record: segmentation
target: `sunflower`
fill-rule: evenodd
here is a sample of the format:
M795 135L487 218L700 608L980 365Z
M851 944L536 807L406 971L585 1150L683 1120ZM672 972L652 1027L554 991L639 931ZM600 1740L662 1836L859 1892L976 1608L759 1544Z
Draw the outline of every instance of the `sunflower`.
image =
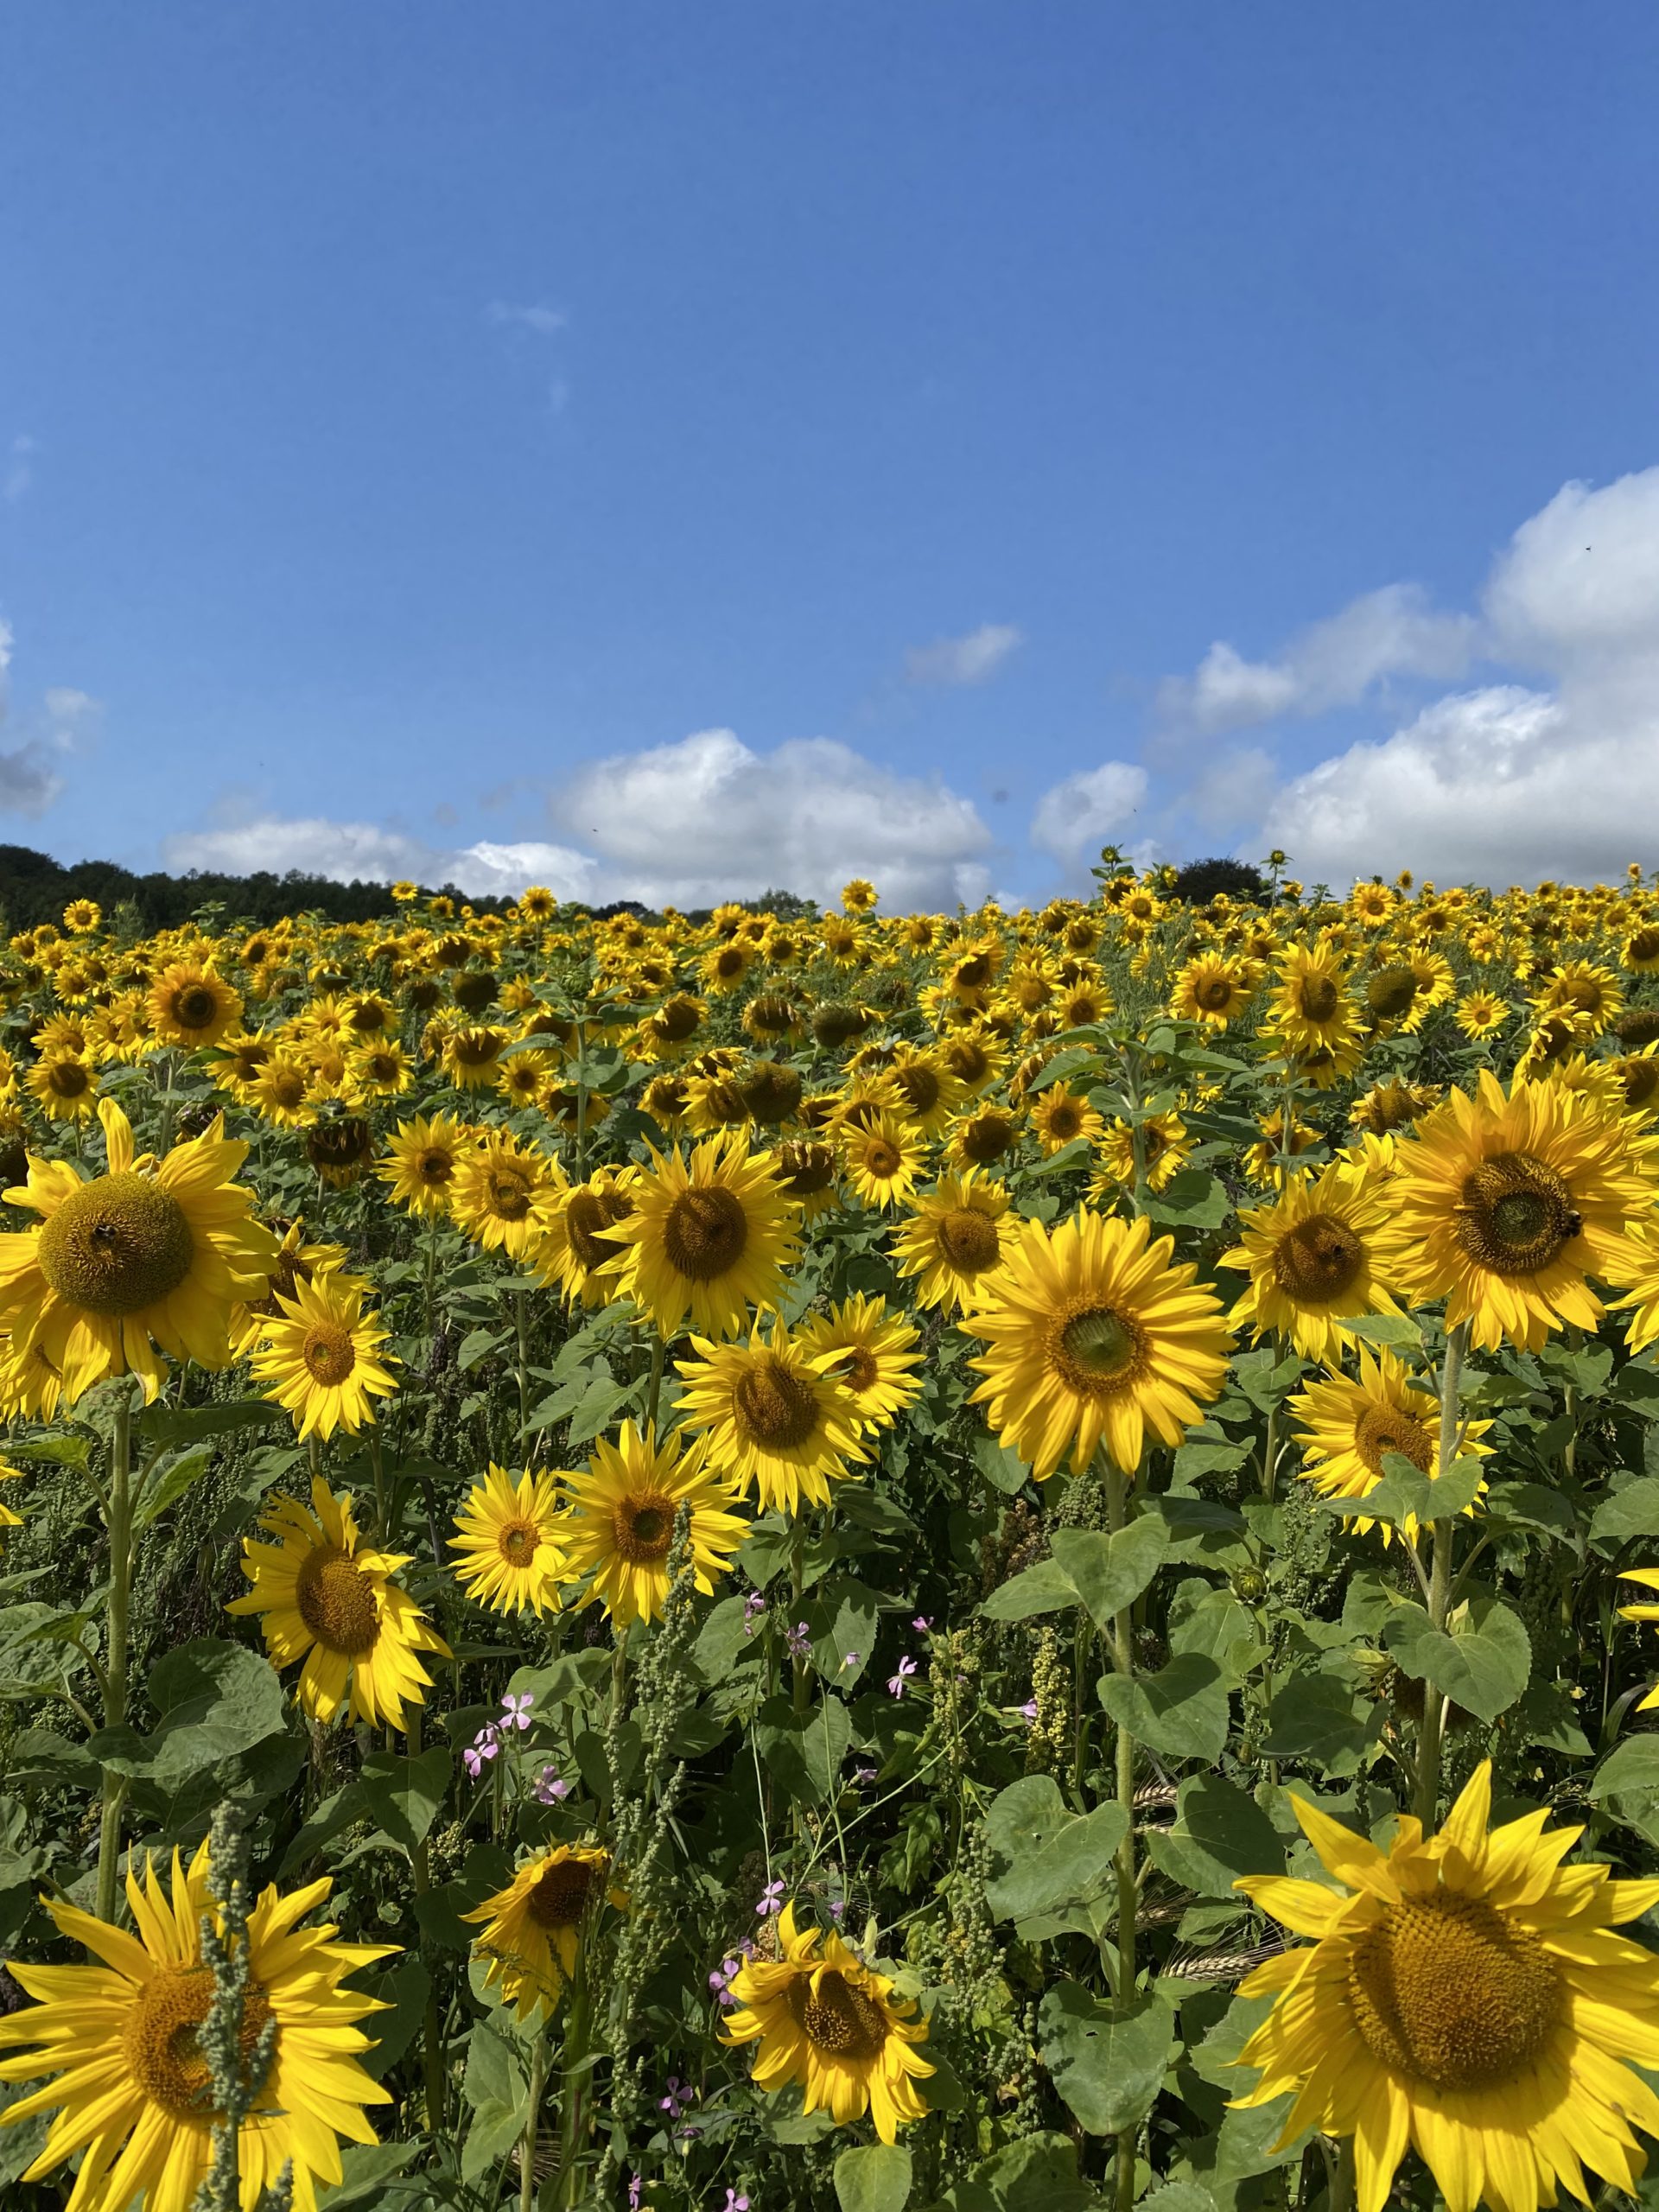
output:
M1139 1126L1146 1185L1154 1193L1163 1192L1190 1156L1193 1141L1180 1116L1171 1110L1148 1115ZM1099 1171L1089 1191L1091 1203L1105 1205L1115 1202L1121 1189L1135 1183L1135 1130L1129 1123L1118 1119L1106 1128L1098 1145Z
M810 1138L785 1140L772 1154L775 1176L786 1195L799 1205L801 1223L808 1224L840 1204L837 1156L830 1145Z
M538 1615L558 1605L557 1588L567 1577L560 1535L556 1483L550 1472L521 1472L516 1484L509 1473L492 1462L484 1482L474 1485L454 1521L460 1533L448 1545L458 1559L456 1575L470 1598L498 1612L519 1613L527 1608Z
M418 1116L399 1125L376 1173L389 1185L392 1200L416 1214L434 1217L448 1211L456 1170L464 1156L478 1141L478 1133L468 1125L442 1113L429 1117Z
M1381 1033L1416 1034L1431 1010L1450 999L1455 984L1450 966L1440 954L1414 949L1400 959L1374 970L1365 986L1365 1007L1374 1026Z
M416 1072L404 1049L395 1036L378 1036L372 1033L347 1055L343 1089L351 1103L360 1105L402 1095L413 1086Z
M1175 976L1168 1008L1173 1014L1217 1029L1224 1028L1244 1011L1253 994L1252 981L1241 963L1214 953L1203 953L1188 961Z
M1031 1111L1030 1122L1045 1154L1052 1156L1069 1143L1082 1138L1091 1142L1102 1136L1105 1127L1103 1117L1084 1097L1072 1093L1063 1081L1050 1084L1039 1095Z
M1285 1109L1275 1109L1260 1120L1261 1139L1245 1148L1240 1165L1249 1181L1259 1185L1283 1186L1291 1170L1287 1168L1285 1154L1294 1162L1301 1154L1323 1143L1322 1134L1318 1128L1300 1120L1291 1109L1287 1140Z
M506 1887L461 1917L484 1929L474 1941L475 1954L486 1965L485 1985L499 1988L503 2004L514 2007L521 2022L543 2005L551 2012L565 1986L575 1977L583 1929L605 1892L610 1858L602 1849L588 1846L555 1845L525 1863Z
M1623 995L1614 971L1603 964L1580 960L1566 963L1550 976L1541 995L1533 1002L1539 1012L1563 1014L1580 1037L1595 1037L1609 1027L1623 1008Z
M1262 2069L1261 2080L1236 2105L1260 2105L1294 2091L1281 2144L1308 2127L1354 2139L1359 2212L1381 2212L1409 2142L1428 2164L1450 2212L1471 2212L1483 2197L1503 2212L1532 2212L1556 2202L1558 2187L1588 2198L1584 2168L1631 2192L1646 2161L1630 2124L1659 2133L1659 2099L1636 2069L1659 2067L1659 1956L1613 1931L1659 1902L1659 1881L1616 1881L1601 1863L1560 1864L1583 1829L1546 1830L1544 1810L1490 1829L1491 1762L1477 1769L1437 1835L1425 1839L1416 1819L1400 1817L1387 1852L1293 1793L1290 1802L1323 1867L1344 1886L1276 1876L1248 1877L1235 1885L1274 1919L1315 1941L1273 1957L1241 1984L1240 1995L1276 2000L1235 2063Z
M717 1338L734 1337L744 1329L748 1308L770 1305L781 1293L785 1271L799 1255L794 1208L774 1175L774 1154L750 1152L741 1135L733 1132L699 1143L686 1159L677 1147L667 1155L650 1150L652 1166L632 1189L633 1211L608 1233L620 1251L613 1263L619 1294L629 1296L668 1340L688 1321L701 1333Z
M758 2087L771 2092L793 2082L803 2089L804 2112L828 2111L837 2125L849 2125L868 2113L882 2142L894 2144L899 2127L925 2116L927 2108L913 2084L937 2069L913 2047L927 2039L927 2023L915 2017L914 2001L893 1998L894 1981L866 1966L835 1933L797 1929L793 1900L785 1904L778 1922L778 1959L748 1958L728 1986L735 2006L721 2023L721 2039L734 2044L758 2043L753 2076Z
M976 1021L950 1036L942 1046L942 1058L950 1072L963 1087L965 1093L976 1096L983 1092L1001 1076L1007 1064L1007 1050L995 1029Z
M319 1109L309 1065L286 1052L270 1052L243 1087L248 1104L266 1122L275 1127L295 1128L309 1126L317 1121Z
M175 963L156 978L149 992L148 1010L150 1027L156 1039L192 1050L212 1044L240 1022L243 1008L242 996L209 966L187 961Z
M137 1935L112 1927L60 1899L42 1900L61 1936L83 1944L97 1963L36 1967L10 1960L10 1974L35 2004L0 2021L0 2049L36 2046L0 2062L0 2080L25 2081L49 2072L58 2078L7 2108L8 2123L55 2109L58 2115L23 2181L32 2181L84 2152L69 2200L77 2209L143 2202L152 2212L188 2212L213 2161L212 2079L197 2037L215 1994L213 1971L201 1957L201 1921L211 1913L208 1845L201 1843L186 1870L174 1851L170 1903L148 1859L143 1882L129 1870L125 1889ZM284 1897L268 1886L251 1907L246 1933L249 1977L238 2038L245 2063L270 2023L276 2024L269 2070L236 2139L243 2202L260 2201L291 2164L295 2206L314 2212L316 2184L342 2180L338 2138L367 2145L377 2141L362 2108L392 2101L359 2062L374 2043L359 2024L385 2005L341 1986L352 1974L395 1953L397 1947L340 1943L331 1923L301 1930L297 1923L327 1897L333 1884L326 1877Z
M1346 988L1344 968L1338 955L1327 939L1313 945L1292 944L1281 957L1278 985L1268 1007L1268 1022L1293 1053L1300 1056L1320 1050L1336 1052L1352 1046L1358 1038L1360 1025L1357 1006Z
M102 924L102 910L98 903L91 899L79 898L70 901L63 911L63 926L73 934L82 935L95 933Z
M918 1395L922 1382L912 1371L920 1363L919 1333L902 1314L888 1315L885 1300L856 1293L834 1307L829 1314L810 1316L800 1325L797 1338L809 1355L836 1354L830 1370L851 1393L861 1423L867 1431L890 1427Z
M878 1110L867 1122L846 1124L840 1138L843 1173L861 1201L883 1211L910 1197L927 1153L925 1139L915 1129L888 1113Z
M745 1491L755 1485L764 1509L779 1506L794 1515L803 1504L827 1503L830 1479L848 1474L847 1461L866 1459L858 1434L862 1425L854 1394L833 1371L837 1354L813 1353L775 1320L769 1338L757 1326L747 1344L721 1345L694 1336L698 1359L677 1363L686 1385L678 1408L686 1425L708 1431L711 1461Z
M894 1237L893 1257L900 1276L918 1277L917 1303L923 1310L947 1305L960 1312L970 1303L980 1282L999 1266L1011 1245L1019 1224L1007 1221L1010 1200L1007 1187L971 1166L962 1174L944 1176L932 1189L912 1200L912 1216Z
M359 1279L337 1274L296 1281L293 1298L278 1297L279 1317L264 1324L261 1344L251 1360L254 1378L270 1386L264 1394L291 1412L302 1440L315 1432L326 1440L340 1427L353 1434L375 1419L370 1397L393 1395L397 1386L385 1363L392 1357L381 1351L389 1333L373 1316L362 1313L365 1287Z
M972 1116L962 1118L953 1124L947 1139L946 1150L952 1165L963 1169L987 1168L1015 1147L1020 1139L1020 1126L1014 1116L1002 1106L987 1105Z
M1306 1478L1326 1498L1365 1497L1382 1478L1386 1456L1399 1452L1432 1480L1440 1474L1438 1415L1432 1401L1410 1389L1407 1369L1386 1349L1375 1356L1363 1343L1359 1347L1357 1380L1336 1372L1314 1380L1287 1402L1287 1409L1298 1419ZM1480 1440L1493 1423L1471 1420L1461 1429L1458 1456L1485 1458L1491 1449ZM1363 1517L1348 1523L1362 1535L1376 1524ZM1402 1524L1408 1540L1414 1540L1418 1528L1414 1516ZM1383 1523L1385 1542L1392 1531Z
M1304 1357L1335 1364L1352 1334L1342 1323L1359 1314L1400 1310L1379 1279L1376 1246L1389 1211L1386 1197L1351 1168L1332 1163L1319 1175L1289 1182L1276 1203L1247 1210L1240 1217L1242 1242L1220 1255L1219 1265L1249 1275L1251 1282L1228 1317L1236 1328L1249 1323L1255 1339L1270 1329L1284 1332Z
M749 1522L731 1510L738 1500L733 1485L710 1471L708 1440L699 1436L681 1449L682 1440L670 1435L658 1444L651 1424L642 1432L628 1420L614 1442L601 1438L586 1471L563 1478L569 1509L559 1529L571 1581L591 1573L593 1580L580 1604L599 1603L617 1626L660 1617L670 1586L668 1562L678 1509L688 1506L695 1586L707 1595L717 1578L729 1573L732 1556L748 1534Z
M244 1537L242 1567L253 1588L226 1608L232 1615L258 1615L268 1655L279 1671L302 1661L298 1694L304 1713L320 1720L331 1720L348 1695L350 1719L404 1731L405 1704L419 1707L430 1684L418 1654L451 1655L413 1599L390 1578L410 1562L408 1557L361 1547L349 1493L334 1494L321 1476L313 1476L310 1510L294 1498L282 1497L259 1524L279 1541L270 1545Z
M0 1417L11 1418L20 1414L49 1423L55 1416L62 1395L62 1375L38 1345L20 1349L0 1338Z
M1389 1078L1372 1087L1355 1103L1349 1118L1353 1128L1378 1135L1388 1135L1408 1127L1427 1113L1435 1105L1439 1094L1433 1087L1411 1084L1401 1078Z
M453 1087L463 1090L485 1090L494 1083L499 1057L508 1040L505 1030L484 1025L464 1027L446 1033L442 1041L441 1058L443 1072Z
M38 1058L26 1072L25 1082L45 1114L52 1121L80 1123L90 1120L98 1109L100 1084L97 1070L87 1059L71 1052L64 1052Z
M504 1130L493 1129L459 1159L450 1190L450 1211L454 1223L471 1241L486 1250L499 1250L510 1259L521 1259L546 1232L556 1206L556 1188L550 1159Z
M1454 1019L1459 1028L1472 1040L1480 1041L1493 1036L1502 1028L1510 1012L1510 1004L1506 1000L1486 989L1476 989L1467 993L1459 1000L1454 1011Z
M1649 1213L1656 1193L1652 1141L1632 1134L1631 1125L1598 1113L1586 1097L1554 1083L1516 1084L1507 1098L1491 1071L1482 1070L1475 1096L1456 1089L1397 1150L1382 1256L1392 1281L1414 1300L1446 1298L1448 1326L1470 1319L1476 1345L1497 1347L1507 1338L1520 1349L1537 1350L1552 1330L1569 1323L1595 1331L1604 1307L1586 1281L1591 1273L1619 1287L1638 1280L1649 1262L1643 1249L1628 1233L1631 1222Z
M631 1166L599 1167L585 1182L572 1185L557 1161L552 1163L553 1198L540 1234L528 1256L545 1283L561 1289L568 1301L592 1307L608 1302L618 1295L615 1266L620 1249L607 1233L631 1217L639 1171Z
M162 1380L155 1347L209 1368L222 1368L230 1360L229 1315L237 1302L261 1296L276 1255L276 1239L251 1217L251 1193L230 1181L245 1158L247 1145L224 1140L219 1116L204 1134L177 1145L158 1166L148 1154L135 1165L130 1126L118 1107L105 1098L99 1109L105 1136L107 1173L84 1180L69 1164L29 1158L27 1185L7 1194L10 1204L34 1209L43 1219L35 1230L0 1236L0 1332L9 1333L14 1355L35 1351L58 1372L70 1403L105 1376L131 1371L142 1376L146 1399L154 1400Z
M966 1094L966 1084L952 1071L943 1051L922 1051L906 1046L899 1049L890 1065L889 1085L894 1115L904 1126L931 1137L939 1135Z
M1173 1262L1173 1239L1152 1241L1145 1217L1128 1222L1080 1210L1051 1232L1041 1222L1025 1221L1003 1265L980 1282L975 1304L961 1325L989 1347L972 1365L986 1377L971 1401L987 1403L991 1428L1045 1480L1068 1454L1074 1471L1085 1471L1103 1440L1124 1473L1138 1467L1147 1428L1166 1446L1179 1444L1186 1426L1200 1418L1199 1402L1218 1395L1232 1344L1217 1300L1195 1281L1195 1265Z

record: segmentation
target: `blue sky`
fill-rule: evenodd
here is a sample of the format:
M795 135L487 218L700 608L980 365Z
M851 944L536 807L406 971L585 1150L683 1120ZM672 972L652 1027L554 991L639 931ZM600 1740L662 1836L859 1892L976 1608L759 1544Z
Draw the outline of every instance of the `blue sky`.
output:
M1403 865L1503 879L1622 868L1633 802L1659 798L1659 218L1653 156L1659 16L1646 4L1232 8L934 0L830 4L245 4L29 0L10 10L0 187L0 624L10 709L0 735L0 835L60 855L423 873L664 897L875 874L896 903L1077 883L1103 836L1173 857L1278 841L1311 875Z

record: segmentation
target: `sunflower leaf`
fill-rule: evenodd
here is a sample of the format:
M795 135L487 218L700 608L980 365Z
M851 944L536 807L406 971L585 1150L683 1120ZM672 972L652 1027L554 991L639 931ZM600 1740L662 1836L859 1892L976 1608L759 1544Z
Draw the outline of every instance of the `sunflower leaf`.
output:
M1046 1993L1038 2014L1042 2055L1057 2091L1086 2132L1108 2136L1137 2126L1151 2108L1162 2084L1173 2024L1173 2008L1160 1993L1145 1996L1126 2009L1102 2003L1078 1983L1063 1980Z
M453 1763L448 1751L435 1745L416 1756L401 1756L385 1751L372 1754L363 1763L360 1781L370 1813L387 1834L411 1854L429 1831L447 1794Z
M995 1917L1021 1920L1085 1904L1106 1892L1116 1882L1115 1857L1128 1824L1122 1807L1109 1801L1081 1816L1070 1811L1052 1776L1033 1774L1003 1789L988 1809L983 1821L987 1841L1004 1870L986 1881L986 1898Z
M1107 1675L1099 1679L1098 1695L1113 1720L1162 1758L1217 1762L1225 1748L1230 1713L1228 1679L1214 1659L1197 1651L1176 1655L1159 1672L1146 1675Z
M1147 1589L1168 1551L1169 1532L1160 1517L1146 1514L1109 1535L1099 1531L1071 1529L1052 1530L1050 1541L1052 1558L1079 1594L1098 1627L1106 1628Z
M834 2171L835 2190L841 2212L903 2212L913 2183L912 2152L899 2145L879 2144L851 2147L836 2158Z

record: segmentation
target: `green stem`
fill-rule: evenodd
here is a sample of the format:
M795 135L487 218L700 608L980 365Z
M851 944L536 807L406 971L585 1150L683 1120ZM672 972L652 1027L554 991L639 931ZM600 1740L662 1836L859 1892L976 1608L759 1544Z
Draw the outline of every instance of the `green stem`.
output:
M650 1369L645 1421L649 1431L654 1432L658 1417L660 1394L665 1360L666 1341L659 1330L652 1333Z
M1135 1986L1138 1893L1135 1845L1135 1741L1128 1729L1120 1724L1116 1732L1116 1765L1117 1798L1125 1819L1124 1833L1116 1854L1117 1887L1117 2001L1123 2009L1132 2002ZM1118 2134L1115 2166L1116 2212L1128 2212L1134 2202L1136 2130L1133 2126ZM1127 1608L1114 1615L1110 1637L1115 1671L1127 1681L1133 1677L1132 1612ZM1128 1478L1110 1459L1106 1468L1109 1530L1115 1534L1125 1526L1128 1516Z
M1438 1805L1443 1736L1443 1699L1432 1684L1426 1684L1418 1761L1416 1811L1426 1834L1433 1828ZM1459 1386L1471 1325L1466 1319L1448 1332L1441 1378L1438 1477L1444 1479L1456 1459L1459 1435ZM1444 1631L1451 1605L1456 1520L1443 1517L1431 1523L1432 1548L1427 1611L1433 1629Z
M529 1352L526 1294L521 1289L512 1293L514 1310L517 1348L517 1374L521 1438L528 1427L530 1395L529 1381Z
M130 1431L132 1404L129 1389L123 1389L115 1405L110 1483L110 1571L105 1694L105 1725L108 1729L123 1726L126 1714L130 1587L131 1567L132 1506L130 1479ZM98 1857L97 1911L99 1918L111 1923L116 1920L121 1818L127 1782L106 1768L103 1776L103 1796Z
M804 1514L798 1514L791 1532L791 1609L786 1633L791 1637L799 1620L804 1586L805 1522ZM809 1682L806 1659L791 1651L793 1711L798 1714L804 1713L809 1700Z
M520 2212L533 2212L536 2196L536 2157L539 2108L544 2088L546 2057L546 2036L544 2024L537 2032L532 2049L526 2116L519 2148L520 2166L519 2200Z
M377 1431L372 1421L364 1429L371 1462L376 1500L378 1540L383 1547L389 1546L391 1535L381 1446Z
M443 2126L444 2078L442 2032L435 1981L429 1979L423 2020L423 2065L427 2126L435 2135ZM411 1859L414 1893L417 1897L429 1892L431 1888L429 1841L424 1837L416 1847ZM417 1704L410 1709L407 1728L407 1749L411 1758L418 1758L422 1748L422 1711Z
M585 2048L588 2023L587 1947L585 1940L579 1945L576 1976L571 1990L563 2055L563 2088L560 2122L559 2202L567 2209L579 2202L580 2180L576 2153L583 2130L582 2088L587 2053Z

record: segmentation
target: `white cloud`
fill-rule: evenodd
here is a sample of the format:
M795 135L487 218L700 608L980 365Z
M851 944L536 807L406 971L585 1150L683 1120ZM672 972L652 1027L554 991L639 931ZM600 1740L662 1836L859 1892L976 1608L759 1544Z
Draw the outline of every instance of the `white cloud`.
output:
M1020 628L1008 624L986 624L960 637L940 639L924 647L911 648L905 658L904 679L911 684L944 687L968 687L986 682L1025 639Z
M39 816L56 799L64 786L47 747L36 740L29 740L10 751L0 751L0 813L12 813L31 817ZM10 706L9 675L15 633L3 618L0 618L0 725L6 721Z
M563 313L543 303L517 304L498 299L491 302L486 309L486 319L496 327L518 327L542 337L551 337L567 326L568 317Z
M1453 678L1466 670L1479 644L1479 626L1468 615L1436 613L1419 586L1394 583L1361 596L1335 614L1305 629L1271 662L1249 662L1224 640L1212 645L1192 677L1166 679L1158 690L1158 715L1165 728L1207 736L1288 715L1308 716L1356 702L1391 676Z
M515 894L532 881L596 905L629 896L652 906L701 906L778 887L830 900L852 874L871 876L892 908L978 903L991 882L982 859L994 841L973 805L938 781L898 776L831 740L796 740L762 755L721 729L587 765L552 797L551 810L562 842L481 842L448 849L375 823L258 817L170 838L163 847L167 865L239 873L296 868L340 880L453 881L467 893Z
M1149 779L1145 768L1122 761L1109 761L1096 768L1073 775L1046 791L1036 804L1030 831L1031 842L1074 871L1086 858L1092 861L1103 842L1122 843L1126 831L1146 796Z
M32 457L38 449L37 442L28 435L19 435L11 441L3 480L0 483L0 496L9 504L16 504L22 500L30 487L33 474Z
M1260 841L1284 847L1304 879L1332 881L1408 865L1439 880L1506 884L1553 876L1580 880L1618 879L1630 861L1659 865L1659 467L1594 490L1572 483L1520 528L1496 563L1482 601L1491 639L1509 663L1553 676L1554 689L1498 684L1441 697L1384 741L1357 743L1287 783L1268 810Z

